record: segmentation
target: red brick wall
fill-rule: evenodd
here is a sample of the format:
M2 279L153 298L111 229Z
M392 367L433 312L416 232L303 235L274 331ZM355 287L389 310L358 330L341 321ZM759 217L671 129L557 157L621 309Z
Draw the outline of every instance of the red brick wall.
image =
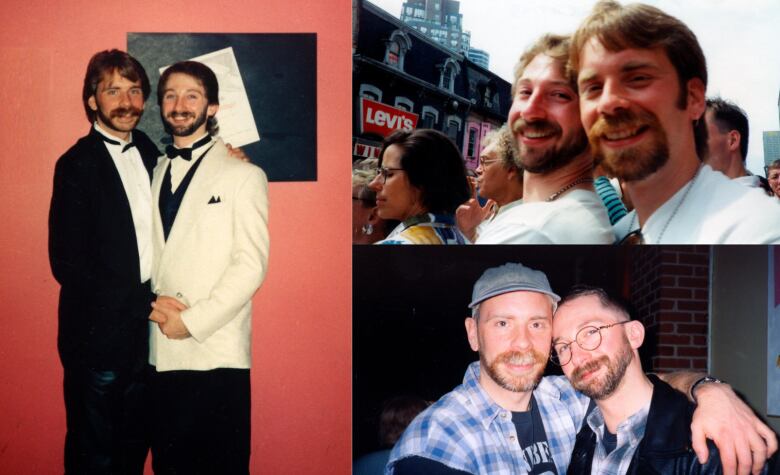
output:
M629 268L630 298L634 305L637 318L643 322L647 329L643 364L646 370L659 372L680 369L707 370L708 299L709 277L709 246L656 246L638 249L630 258L631 264Z

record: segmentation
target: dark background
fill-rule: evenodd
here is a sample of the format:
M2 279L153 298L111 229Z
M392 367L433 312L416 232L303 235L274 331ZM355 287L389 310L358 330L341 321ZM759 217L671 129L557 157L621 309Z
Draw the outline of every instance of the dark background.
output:
M312 33L300 34L134 33L128 33L128 52L142 63L150 79L152 91L139 127L160 146L171 142L162 125L156 93L160 67L232 46L250 103L251 108L261 140L242 147L252 162L264 169L270 181L317 181L316 140L317 101L316 96L316 35Z

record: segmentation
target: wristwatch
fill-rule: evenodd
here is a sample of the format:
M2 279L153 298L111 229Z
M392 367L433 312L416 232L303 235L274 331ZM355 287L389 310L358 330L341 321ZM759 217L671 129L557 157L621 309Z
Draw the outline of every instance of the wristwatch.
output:
M691 387L690 391L692 400L698 404L697 399L695 395L695 391L697 387L703 384L710 383L724 384L724 381L709 375L707 375L697 380Z

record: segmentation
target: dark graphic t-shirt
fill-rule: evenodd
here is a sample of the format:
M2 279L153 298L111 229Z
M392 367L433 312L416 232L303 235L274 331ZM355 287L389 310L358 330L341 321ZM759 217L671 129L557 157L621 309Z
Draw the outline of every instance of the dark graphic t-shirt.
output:
M532 396L530 410L525 412L513 412L512 420L515 426L521 448L523 449L523 456L531 468L529 475L558 475L549 447L546 434L538 407L534 397Z

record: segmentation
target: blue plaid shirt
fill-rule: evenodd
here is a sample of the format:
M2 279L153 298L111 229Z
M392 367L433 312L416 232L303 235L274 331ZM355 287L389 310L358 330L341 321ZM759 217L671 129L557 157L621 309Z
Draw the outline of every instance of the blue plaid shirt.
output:
M591 475L617 475L627 473L630 464L635 451L644 436L650 405L649 401L643 408L618 425L617 432L617 445L613 451L607 454L602 442L606 428L603 416L599 408L595 407L587 417L586 422L596 436L596 445L591 466Z
M523 452L518 440L511 413L494 402L479 384L479 362L474 362L468 367L462 384L446 395L415 418L393 449L385 473L391 475L396 461L406 457L419 456L433 460L455 469L477 474L527 474L530 468L523 457ZM566 474L575 439L586 413L590 400L573 389L564 376L545 376L534 391L545 430L550 451L559 474Z

